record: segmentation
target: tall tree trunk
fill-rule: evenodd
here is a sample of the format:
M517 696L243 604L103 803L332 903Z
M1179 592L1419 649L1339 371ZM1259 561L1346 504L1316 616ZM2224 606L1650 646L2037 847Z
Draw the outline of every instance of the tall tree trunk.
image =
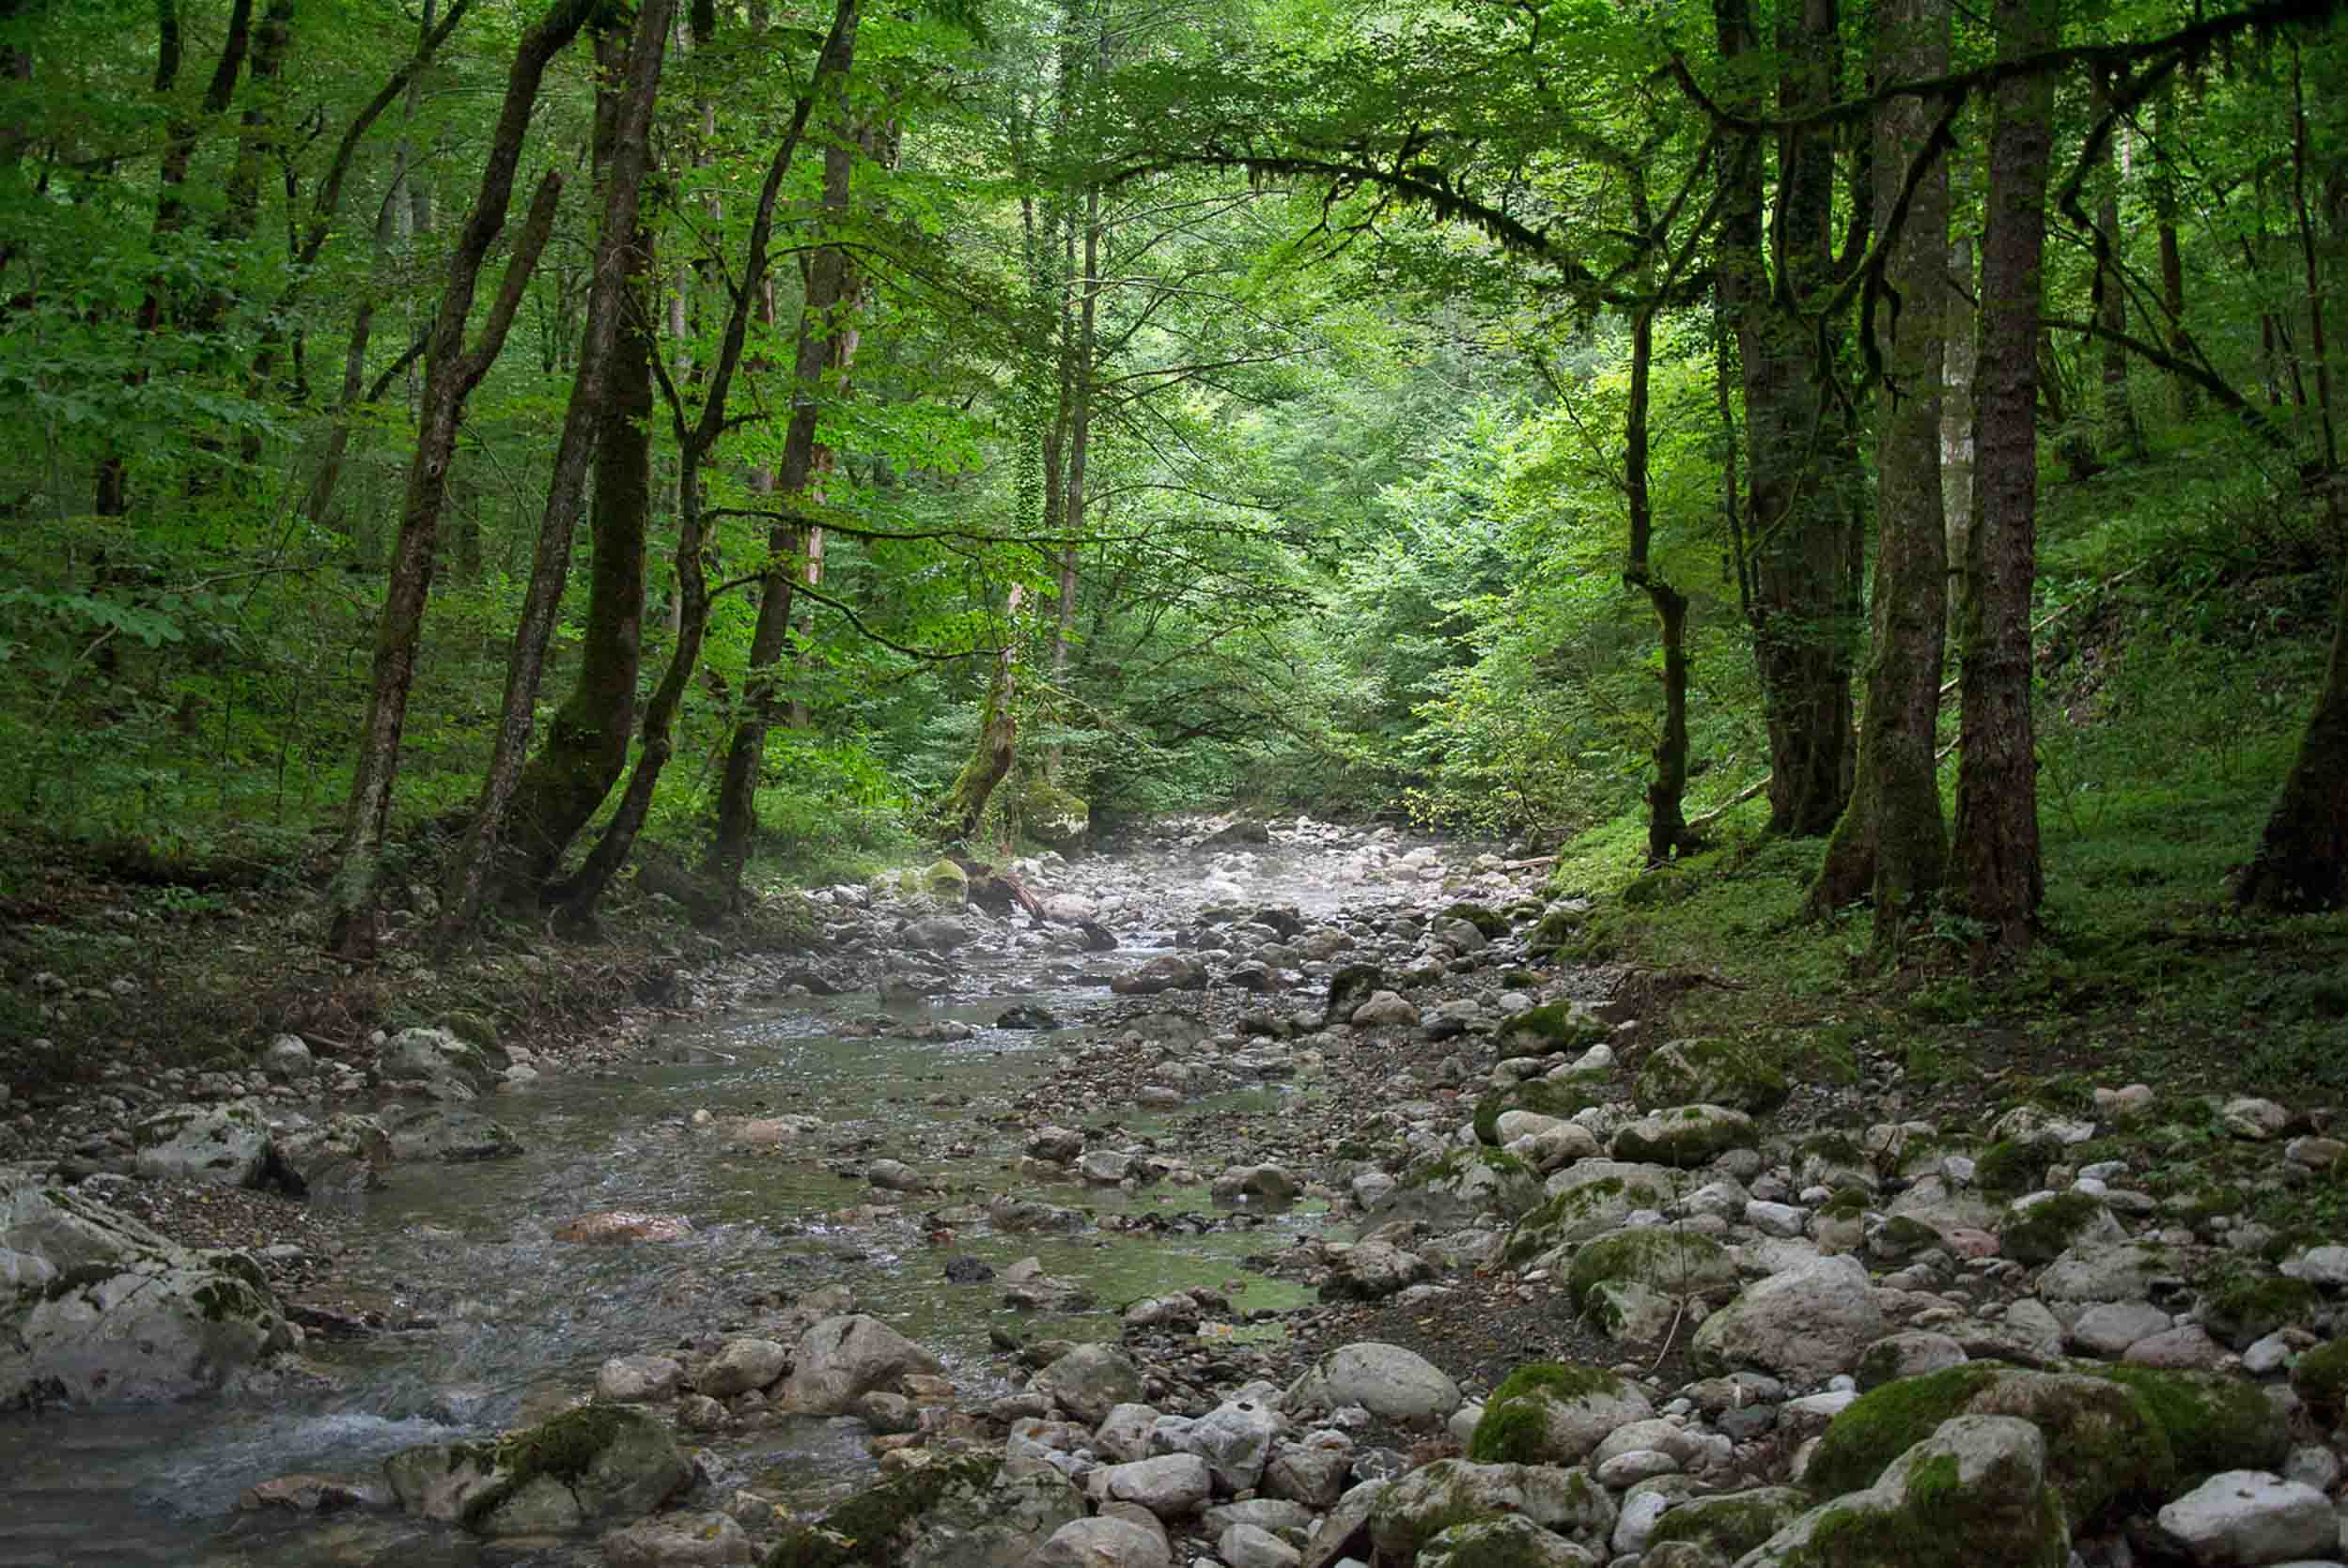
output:
M2172 350L2181 361L2186 359L2189 343L2185 327L2185 300L2174 167L2175 154L2171 147L2174 83L2164 85L2155 101L2156 118L2151 151L2153 167L2151 189L2155 216L2162 287L2162 303ZM2200 388L2186 377L2173 379L2180 418L2190 421L2199 412Z
M2277 912L2329 911L2348 904L2348 568L2341 570L2332 646L2324 686L2253 859L2234 889L2239 906ZM2303 272L2307 341L2314 363L2313 382L2323 446L2322 487L2332 538L2348 537L2348 511L2342 505L2340 454L2327 359L2327 295L2308 190L2311 171L2298 47L2294 43L2291 80L2294 111L2293 206ZM2334 205L2335 240L2340 210Z
M1688 768L1687 706L1689 666L1685 635L1689 601L1686 595L1655 573L1650 560L1653 516L1650 474L1649 404L1656 304L1640 305L1634 314L1624 469L1628 530L1624 579L1625 585L1645 594L1656 615L1663 658L1664 719L1653 755L1656 771L1647 787L1649 863L1661 865L1683 849L1689 838L1683 806Z
M1960 652L1962 740L1950 885L1964 912L1979 924L1976 958L1986 965L2019 956L2033 941L2043 890L2033 730L2030 609L2034 579L2038 455L2036 427L2045 213L2054 98L2052 75L2036 71L2006 79L1995 88L1983 251L1975 516L1968 558L1969 593ZM1994 15L1998 58L2014 61L2055 46L2059 13L2053 0L1997 0Z
M1938 104L1906 96L1878 108L1873 135L1875 227L1886 248L1882 296L1872 299L1872 318L1883 370L1877 418L1877 542L1873 605L1873 644L1856 777L1848 807L1829 842L1812 900L1820 910L1841 908L1867 890L1875 897L1877 952L1887 954L1943 878L1948 846L1937 784L1936 726L1946 620L1946 525L1939 469L1950 187L1944 149L1932 142ZM1880 0L1874 20L1874 78L1879 84L1931 79L1950 68L1950 22L1946 0ZM1914 159L1932 158L1934 166L1917 183L1903 221L1897 210Z
M2115 258L2121 241L2119 226L2120 148L2126 132L2119 130L2109 139L2098 181L2096 263L2093 289L2098 325L2112 335L2103 340L2100 365L2102 435L2105 451L2122 460L2140 460L2145 455L2144 438L2129 396L2129 352L2116 338L2126 331L2127 314L2123 283ZM2110 84L2107 74L2099 70L2093 74L2091 111L2100 118L2110 111Z
M861 15L859 0L838 0L830 33L821 48L806 91L798 97L786 133L772 157L754 215L745 262L715 358L708 368L708 391L698 418L689 422L676 385L663 376L661 385L679 446L679 538L676 566L682 606L677 642L670 662L645 710L643 744L618 811L569 887L564 890L565 918L577 924L591 921L597 904L632 851L663 768L672 754L674 720L698 659L708 610L704 569L702 470L726 429L731 386L741 361L751 313L761 309L770 325L770 243L780 188L794 161L814 105L836 92L847 78ZM696 9L696 37L706 37L714 18ZM725 883L729 901L738 884Z
M812 531L803 507L817 466L816 428L825 395L824 373L842 349L852 265L844 246L824 243L810 257L796 341L789 420L780 469L772 482L781 515L770 521L758 614L754 625L741 710L729 741L721 778L711 846L705 862L706 873L728 889L739 885L756 830L755 798L767 735L782 708L779 688L790 641L792 606L800 571L806 569ZM822 204L826 224L838 224L848 209L856 144L853 131L843 121L826 153ZM852 70L852 35L841 70ZM845 74L833 85L844 98Z
M1941 448L1942 491L1946 536L1947 625L1951 636L1961 634L1968 591L1966 579L1970 538L1977 431L1974 389L1979 349L1979 283L1974 246L1969 239L1960 238L1951 243L1943 367Z
M1782 133L1772 247L1780 264L1773 290L1763 251L1761 148L1749 142L1734 163L1734 191L1724 210L1720 233L1720 285L1735 326L1743 369L1749 472L1747 522L1752 556L1752 622L1773 770L1769 789L1772 831L1811 837L1830 831L1846 800L1855 753L1850 700L1853 628L1850 600L1854 459L1849 428L1827 406L1824 355L1834 352L1831 337L1810 316L1830 281L1834 145L1824 128L1802 125ZM1831 101L1836 23L1834 0L1804 0L1780 17L1779 111L1798 117ZM1745 0L1715 0L1724 55L1749 56L1756 46Z
M631 730L642 618L644 542L649 502L650 361L657 349L643 287L650 275L650 238L643 225L642 194L650 165L650 129L676 0L642 0L632 41L610 30L597 35L597 54L605 80L595 132L606 189L584 334L549 487L529 586L512 647L496 747L463 848L451 867L440 934L443 942L459 936L476 915L503 834L514 848L517 879L531 887L550 877L568 843L599 804L624 766ZM591 455L597 481L592 518L595 554L585 644L577 687L555 716L547 746L526 765L545 651L568 576L570 552Z
M1093 391L1097 366L1097 303L1101 288L1103 229L1100 214L1100 189L1094 185L1087 187L1081 293L1074 356L1070 446L1064 520L1066 535L1059 551L1055 615L1050 650L1051 680L1065 699L1079 583L1080 540L1086 524L1087 483L1093 422ZM1055 740L1048 756L1047 775L1055 784L1061 780L1065 749Z
M523 35L509 74L475 202L452 253L428 353L422 410L383 606L379 614L368 711L361 730L350 801L328 891L326 939L330 950L357 960L371 956L375 947L376 888L447 480L466 399L497 357L554 220L562 181L553 170L543 178L507 262L494 303L477 337L468 347L466 329L481 269L505 225L514 182L545 69L585 23L599 0L558 0L552 9Z

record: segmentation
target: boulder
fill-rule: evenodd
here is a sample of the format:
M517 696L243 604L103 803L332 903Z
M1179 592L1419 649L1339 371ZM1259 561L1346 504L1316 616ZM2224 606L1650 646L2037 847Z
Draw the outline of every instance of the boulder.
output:
M1385 1419L1406 1424L1433 1424L1449 1416L1462 1403L1458 1386L1449 1375L1411 1350L1379 1342L1357 1342L1331 1352L1300 1376L1286 1393L1289 1410L1335 1409L1357 1405Z
M445 1028L409 1028L391 1036L378 1051L373 1065L377 1080L397 1091L437 1100L464 1101L490 1091L499 1067L481 1048L461 1039Z
M599 1369L595 1397L608 1403L656 1403L675 1398L684 1384L684 1374L682 1364L669 1357L658 1355L631 1355L607 1358Z
M1219 1493L1235 1494L1255 1488L1271 1456L1273 1447L1285 1426L1281 1415L1259 1399L1229 1399L1192 1423L1180 1440L1184 1450L1206 1461Z
M1095 1496L1107 1502L1127 1502L1139 1505L1161 1520L1182 1519L1197 1512L1214 1493L1213 1472L1205 1458L1188 1452L1164 1454L1106 1467L1095 1472L1091 1483Z
M942 1374L943 1366L935 1356L875 1318L863 1314L847 1314L825 1319L807 1328L797 1345L791 1372L782 1385L779 1397L785 1408L800 1414L834 1415L845 1413L861 1394L894 1388L907 1374Z
M1032 1558L1032 1568L1171 1568L1173 1557L1166 1534L1126 1518L1105 1515L1071 1521L1059 1529Z
M1216 1176L1210 1185L1210 1194L1217 1203L1282 1205L1293 1203L1302 1188L1297 1177L1285 1168L1275 1164L1234 1165Z
M132 1218L67 1189L23 1185L0 1193L0 1409L63 1399L78 1405L162 1403L212 1391L291 1341L284 1317L258 1266L241 1253L187 1250Z
M1065 1477L1046 1469L1011 1473L996 1454L978 1454L933 1460L832 1504L814 1523L786 1525L768 1560L777 1564L867 1565L871 1568L1027 1568L1059 1529L1084 1515L1083 1497Z
M1638 1387L1611 1372L1575 1363L1535 1362L1517 1368L1493 1391L1469 1446L1469 1456L1478 1462L1563 1466L1578 1465L1617 1429L1654 1418L1652 1403Z
M1791 1091L1784 1073L1753 1048L1721 1039L1697 1038L1668 1042L1648 1054L1634 1079L1634 1102L1648 1109L1692 1103L1708 1103L1729 1107L1751 1114L1763 1114L1783 1105Z
M1731 1149L1752 1146L1755 1140L1752 1119L1743 1111L1717 1105L1688 1104L1659 1110L1621 1128L1613 1138L1609 1152L1618 1160L1648 1162L1683 1170L1697 1169Z
M2310 1485L2263 1471L2235 1470L2216 1474L2161 1509L2156 1519L2161 1531L2203 1568L2230 1568L2329 1558L2340 1545L2340 1526L2326 1494Z
M386 1461L385 1471L395 1494L408 1513L457 1523L480 1535L498 1537L566 1532L645 1515L692 1483L693 1467L679 1449L667 1421L635 1405L592 1405L570 1409L536 1425L508 1433L492 1445L428 1445L402 1451Z
M272 1077L291 1081L304 1080L316 1075L318 1063L307 1044L296 1034L277 1035L262 1052L258 1061L262 1070Z
M1618 1229L1635 1211L1663 1209L1672 1202L1676 1174L1662 1166L1608 1160L1581 1160L1550 1175L1545 1185L1548 1198L1519 1219L1510 1235L1505 1256L1512 1265L1521 1265L1567 1243L1583 1241Z
M1609 1233L1586 1242L1574 1253L1568 1279L1569 1296L1578 1312L1588 1310L1593 1290L1604 1282L1627 1281L1643 1285L1663 1295L1675 1297L1725 1296L1735 1290L1739 1276L1733 1257L1719 1243L1698 1232L1679 1227L1650 1226Z
M2045 1478L2046 1441L2032 1424L2011 1417L1965 1415L1943 1423L1932 1436L1901 1453L1873 1487L1843 1496L1806 1513L1740 1560L1740 1568L1809 1568L1817 1564L1898 1564L1902 1568L1976 1568L1992 1562L2007 1568L2064 1568L2071 1541L2059 1497Z
M1325 1300L1377 1300L1397 1294L1408 1285L1434 1278L1435 1266L1417 1254L1380 1241L1362 1241L1335 1253L1320 1291Z
M1140 1369L1123 1351L1111 1344L1078 1345L1035 1374L1031 1386L1081 1421L1099 1424L1117 1405L1140 1403L1144 1384Z
M764 1389L785 1375L793 1363L792 1351L771 1339L743 1337L727 1341L692 1379L697 1391L711 1398L725 1399L754 1389Z
M1379 990L1353 1008L1347 1020L1358 1027L1398 1026L1416 1026L1421 1020L1421 1012L1417 1006L1392 990Z
M1690 1356L1700 1371L1715 1374L1750 1367L1797 1382L1820 1381L1853 1365L1862 1351L1885 1332L1885 1321L1864 1265L1847 1255L1814 1258L1749 1286L1730 1305L1707 1317L1694 1337Z
M655 1516L607 1533L599 1542L606 1568L731 1568L758 1561L755 1543L731 1516L716 1513L690 1514L678 1513Z
M1516 1514L1549 1531L1604 1552L1618 1514L1615 1501L1586 1472L1542 1466L1477 1463L1446 1458L1413 1470L1378 1496L1370 1514L1369 1530L1380 1562L1412 1563L1423 1548L1454 1526Z
M432 1106L409 1110L390 1126L389 1134L394 1156L397 1160L414 1162L462 1163L518 1157L523 1150L518 1139L501 1124L478 1112L448 1106Z
M274 1131L272 1144L278 1173L292 1191L315 1199L347 1199L382 1186L381 1171L395 1161L393 1144L381 1121L372 1116L343 1112L319 1123L304 1123Z
M258 1188L272 1175L273 1167L272 1138L267 1112L258 1101L247 1099L213 1105L186 1104L169 1108L142 1119L134 1127L135 1167L139 1174L149 1179L181 1180L239 1188Z
M1591 1548L1569 1541L1520 1515L1514 1514L1454 1526L1438 1534L1419 1548L1418 1568L1595 1568L1606 1560Z

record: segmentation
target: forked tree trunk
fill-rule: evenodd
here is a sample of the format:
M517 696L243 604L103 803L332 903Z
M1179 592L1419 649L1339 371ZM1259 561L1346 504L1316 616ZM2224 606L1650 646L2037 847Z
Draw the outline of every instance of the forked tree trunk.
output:
M1876 112L1874 157L1875 225L1887 250L1881 296L1871 311L1886 382L1877 398L1877 543L1873 607L1873 648L1853 794L1829 843L1811 901L1821 913L1841 908L1868 892L1875 897L1877 950L1886 954L1944 876L1947 842L1937 784L1936 737L1946 618L1946 538L1940 470L1949 181L1943 151L1929 141L1940 105L1913 97L1893 99ZM1874 20L1876 81L1924 80L1947 72L1950 54L1947 0L1881 0ZM1917 182L1904 220L1895 211L1915 157L1933 157L1935 165Z
M605 198L581 351L552 474L530 581L510 656L497 743L462 849L450 870L438 939L453 942L475 918L504 836L516 848L518 879L532 886L551 875L565 847L604 798L624 765L632 722L642 612L644 534L649 501L649 357L656 349L641 288L649 272L649 241L641 225L641 197L650 163L650 128L675 0L644 0L631 43L607 33L598 39L599 62L608 76L595 132L605 179ZM577 689L557 714L547 748L525 768L546 648L568 575L570 551L591 454L596 458L595 561L585 653Z
M991 674L972 757L930 814L941 837L968 842L974 838L993 791L1010 772L1016 759L1018 730L1016 708L1017 690L1018 615L1023 599L1023 588L1016 583L1009 591L1005 610L1005 639Z
M1983 255L1975 516L1968 558L1969 593L1960 652L1962 738L1950 882L1955 900L1977 925L1976 959L1986 966L2020 956L2034 941L2043 886L2037 811L2029 612L2034 582L2038 453L2036 429L2045 212L2054 97L2052 75L2035 71L2009 78L1995 88ZM2058 14L2052 0L1996 0L1998 58L2012 61L2054 47Z
M447 481L466 399L495 361L553 223L561 188L560 175L551 170L542 180L508 260L494 303L475 340L468 347L466 330L480 272L505 226L517 171L544 70L596 9L597 0L561 0L523 36L512 66L475 201L453 250L428 349L422 409L383 608L379 614L369 706L359 738L350 799L328 892L326 939L329 949L350 958L369 958L374 951L377 882Z

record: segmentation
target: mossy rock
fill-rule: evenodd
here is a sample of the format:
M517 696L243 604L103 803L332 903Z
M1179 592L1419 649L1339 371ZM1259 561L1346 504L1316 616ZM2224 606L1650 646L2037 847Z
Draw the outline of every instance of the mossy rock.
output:
M1696 877L1670 868L1657 868L1641 874L1624 886L1619 895L1622 904L1632 908L1661 907L1691 897L1699 891L1700 884Z
M970 884L969 874L953 861L941 860L925 869L920 875L920 884L923 892L939 903L958 906L968 901Z
M1512 928L1511 924L1505 916L1486 907L1468 901L1459 901L1442 910L1443 917L1466 920L1476 927L1486 939L1498 940L1509 935Z
M2302 1353L2292 1366L2289 1384L2309 1406L2325 1416L2337 1420L2348 1407L2348 1340L2335 1340Z
M1585 1240L1620 1228L1622 1219L1636 1208L1663 1209L1671 1201L1669 1172L1654 1167L1585 1159L1565 1172L1575 1179L1520 1219L1511 1233L1502 1258L1509 1266L1518 1266L1570 1241Z
M501 1054L499 1032L494 1022L483 1015L474 1012L459 1010L445 1013L438 1019L438 1026L458 1038L493 1055Z
M2279 1468L2289 1450L2288 1434L2273 1405L2256 1385L2222 1374L2088 1363L2079 1364L2076 1370L2123 1385L2138 1396L2167 1437L2173 1452L2181 1483L2226 1470Z
M847 1568L852 1565L887 1568L902 1560L905 1547L919 1521L950 1490L959 1487L981 1491L991 1486L1002 1466L1000 1454L972 1454L937 1460L854 1494L829 1508L816 1523L791 1526L766 1560L765 1568Z
M1887 1384L1862 1396L1830 1423L1802 1480L1812 1495L1832 1498L1874 1484L1891 1462L1956 1415L2001 1415L2027 1420L2046 1436L2047 1480L2062 1498L2065 1514L2076 1527L2098 1517L2117 1500L2163 1495L2178 1479L2174 1450L2154 1412L2127 1388L2092 1375L2031 1372L1994 1363L1972 1362Z
M1887 1479L1883 1490L1842 1498L1800 1517L1787 1531L1789 1539L1753 1553L1752 1560L1765 1568L1977 1568L1992 1562L2002 1568L2060 1568L2069 1560L2071 1533L2059 1486L2038 1479L2038 1466L2004 1452L1966 1454L1956 1435L1935 1432L1925 1447L1895 1455L1896 1480Z
M1688 1498L1665 1513L1649 1538L1649 1549L1672 1542L1685 1542L1706 1547L1731 1563L1765 1542L1810 1507L1812 1498L1798 1487L1766 1486L1734 1493Z
M1616 1158L1649 1162L1692 1170L1733 1149L1752 1146L1755 1136L1751 1119L1743 1112L1717 1105L1684 1105L1659 1110L1618 1130L1610 1148Z
M2102 1200L2086 1192L2064 1192L2031 1204L2029 1208L2008 1216L1998 1230L2000 1250L2007 1256L2031 1267L2050 1263L2107 1215Z
M2321 1292L2309 1281L2278 1275L2247 1275L2236 1277L2205 1295L2199 1312L2208 1331L2240 1350L2281 1327L2311 1325L2322 1305Z
M1019 819L1025 835L1042 846L1066 853L1082 847L1089 831L1089 807L1085 800L1040 773L1029 776L1019 794Z
M1565 1120L1588 1107L1603 1103L1606 1081L1604 1074L1576 1074L1558 1079L1533 1079L1485 1095L1478 1101L1473 1116L1473 1128L1479 1141L1492 1145L1500 1142L1496 1122L1504 1111L1518 1110Z
M1366 1001L1385 985L1383 970L1378 965L1362 963L1343 966L1332 974L1322 1020L1324 1024L1340 1021L1350 1016L1354 1007Z
M1578 1313L1585 1309L1596 1285L1609 1281L1631 1281L1673 1296L1702 1296L1734 1291L1738 1279L1735 1262L1723 1247L1707 1235L1664 1225L1613 1233L1585 1243L1575 1252L1568 1275L1569 1300Z
M551 1523L559 1528L577 1528L641 1516L692 1482L693 1467L677 1447L670 1424L647 1410L626 1405L590 1405L565 1411L540 1423L506 1434L490 1450L494 1472L489 1483L465 1498L459 1522L478 1534L535 1534Z
M1540 1176L1526 1161L1501 1149L1479 1144L1449 1150L1439 1157L1412 1165L1401 1175L1391 1207L1396 1214L1414 1215L1437 1223L1467 1222L1481 1215L1495 1214L1512 1219L1534 1207L1543 1199Z
M1992 1196L2012 1198L2029 1192L2041 1185L2049 1159L2044 1146L2021 1140L2002 1140L1986 1147L1977 1158L1974 1181L1979 1189Z
M1584 1050L1608 1039L1611 1031L1584 1005L1565 1001L1539 1005L1515 1015L1502 1022L1494 1034L1504 1054L1514 1051L1528 1055Z
M2086 1526L2117 1501L2166 1496L2196 1477L2231 1468L2270 1468L2280 1464L2287 1447L2287 1434L2265 1397L2253 1385L2216 1375L2079 1363L2065 1372L2029 1372L1995 1363L1971 1362L1875 1388L1838 1415L1821 1440L1803 1480L1814 1496L1836 1496L1872 1484L1891 1460L1957 1414L2007 1415L2029 1421L2047 1436L2048 1473L2075 1527Z
M1528 951L1535 955L1556 952L1572 944L1580 934L1587 921L1587 912L1553 908L1539 916L1528 939Z
M1653 1414L1644 1393L1616 1374L1582 1363L1546 1361L1522 1364L1503 1379L1488 1400L1469 1444L1468 1458L1480 1464L1571 1465L1585 1456L1611 1428Z
M1635 1103L1649 1108L1702 1102L1726 1106L1752 1114L1763 1114L1780 1107L1791 1094L1785 1074L1751 1047L1718 1038L1699 1038L1668 1042L1651 1053L1640 1068L1633 1088Z

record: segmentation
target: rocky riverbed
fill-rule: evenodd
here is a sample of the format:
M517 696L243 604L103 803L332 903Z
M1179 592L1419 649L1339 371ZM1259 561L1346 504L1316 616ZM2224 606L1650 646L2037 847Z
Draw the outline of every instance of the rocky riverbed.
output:
M1132 854L1016 867L1035 907L984 908L951 866L813 894L814 951L681 973L658 1007L580 1049L540 1053L459 1018L337 1048L286 1036L240 1071L178 1073L126 1060L89 1090L0 1104L0 1281L16 1289L0 1361L2 1457L44 1480L0 1561L840 1563L1645 1565L2339 1561L2348 1240L2250 1219L2263 1194L2348 1192L2330 1108L2170 1095L2120 1081L1923 1114L1884 1053L1840 1083L1793 1082L1763 1040L1677 1037L1658 978L1554 958L1584 911L1502 857L1305 820L1176 824ZM125 1396L172 1402L163 1436L211 1457L174 1514L180 1556L101 1516L38 1457L103 1425ZM138 1457L131 1491L149 1498L187 1470ZM206 1412L269 1436L205 1448ZM2179 1180L2215 1148L2230 1181Z

